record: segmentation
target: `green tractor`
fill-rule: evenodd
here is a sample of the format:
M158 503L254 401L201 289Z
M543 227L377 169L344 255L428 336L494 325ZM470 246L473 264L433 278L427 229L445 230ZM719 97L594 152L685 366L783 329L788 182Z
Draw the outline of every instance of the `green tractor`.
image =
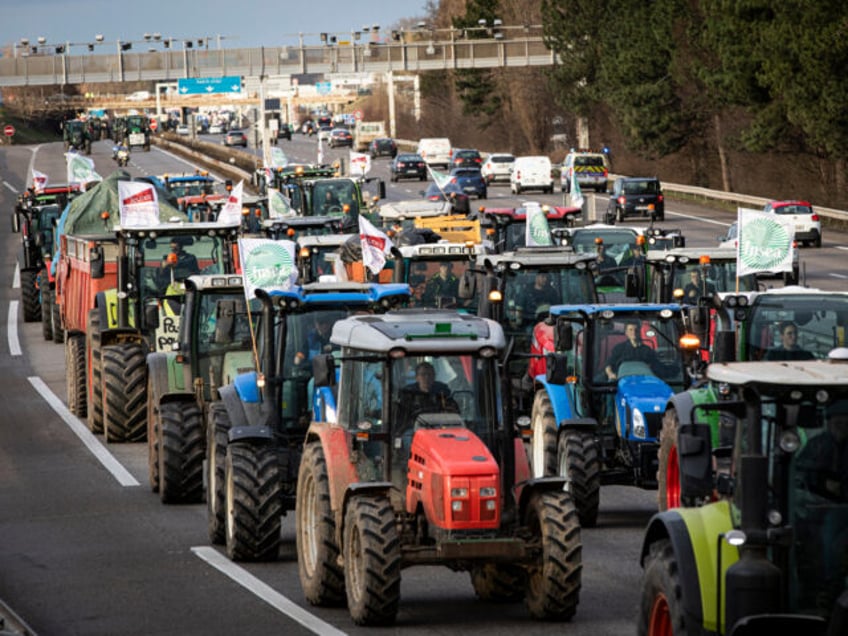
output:
M129 115L126 119L126 127L124 131L126 144L130 149L141 146L145 152L150 151L150 137L151 133L149 116L144 115Z
M66 151L73 149L77 151L83 151L86 155L90 155L92 142L88 123L79 119L75 119L64 122L63 131L64 147Z
M678 430L682 498L699 498L705 487L714 488L722 497L700 507L678 508L658 513L649 521L640 554L644 570L638 625L639 636L680 636L709 634L754 635L802 634L806 636L848 634L848 349L838 348L825 360L738 362L710 365L707 380L725 389L726 399L699 403L691 408L697 414L723 416L734 422L727 469L714 476L712 465L715 456L710 425L693 416Z

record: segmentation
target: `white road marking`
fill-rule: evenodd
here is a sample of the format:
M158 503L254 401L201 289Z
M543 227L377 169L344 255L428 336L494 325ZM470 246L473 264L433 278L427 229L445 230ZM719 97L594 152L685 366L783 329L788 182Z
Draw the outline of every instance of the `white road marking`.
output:
M848 246L842 246L836 245L838 246L833 246L837 249L844 250L848 250Z
M840 279L848 279L848 276L842 274L832 273L832 271L829 275L832 277Z
M323 621L302 608L248 572L225 557L213 548L205 546L191 547L194 554L225 575L254 594L262 600L314 633L329 636L344 636L346 633Z
M72 414L63 403L50 389L40 377L32 376L27 378L36 390L79 438L100 463L110 472L120 485L128 487L141 485L124 466L120 464L117 460L77 417Z
M12 288L15 289L20 289L20 264L16 261L15 271L13 275Z
M18 192L13 186L6 181L4 179L3 184L3 185L16 195Z
M7 332L9 348L11 356L19 356L23 354L20 346L18 335L17 318L19 302L20 301L14 300L9 303L9 312L7 322Z

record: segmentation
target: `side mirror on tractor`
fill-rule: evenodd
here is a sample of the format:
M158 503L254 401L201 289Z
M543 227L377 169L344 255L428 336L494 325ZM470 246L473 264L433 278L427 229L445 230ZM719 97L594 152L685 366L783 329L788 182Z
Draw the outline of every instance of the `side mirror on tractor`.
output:
M555 351L559 352L570 351L573 346L573 325L567 321L560 320L556 323L554 331L554 345Z
M93 247L89 250L90 274L91 279L102 279L105 275L105 264L103 251L103 247L99 245Z

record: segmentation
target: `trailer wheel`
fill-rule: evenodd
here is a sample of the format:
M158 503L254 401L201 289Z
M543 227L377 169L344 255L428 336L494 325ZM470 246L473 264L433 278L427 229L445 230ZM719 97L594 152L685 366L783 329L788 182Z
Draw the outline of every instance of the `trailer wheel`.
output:
M401 571L400 539L398 535L395 517L390 500L386 495L356 496L350 500L346 511L343 542L345 583L349 613L357 625L379 626L392 624L396 617L400 601Z
M571 494L578 512L581 525L585 527L594 527L597 523L600 498L600 476L601 466L596 442L592 434L574 430L566 430L560 437L557 456L558 466L557 474L568 479L567 489Z
M41 300L40 314L42 326L42 334L45 341L51 341L53 337L52 326L52 298L53 292L49 289L42 289Z
M86 416L86 386L85 382L86 372L86 362L85 335L76 333L67 335L65 343L66 387L66 397L69 410L75 415L82 418Z
M146 356L142 345L133 343L126 343L102 347L103 420L106 442L134 442L145 441L147 420L146 413L146 395L147 381Z
M148 456L148 469L149 481L152 492L157 493L160 485L159 464L160 424L158 410L156 406L156 396L153 387L152 377L148 376L147 401L147 434Z
M487 602L494 602L511 603L521 601L524 597L527 584L527 575L525 570L518 566L508 564L487 563L473 566L470 572L471 582L477 597L481 600Z
M296 538L299 576L305 597L312 605L329 606L339 606L345 601L345 584L344 573L338 562L340 553L336 540L336 524L330 501L328 470L323 449L318 441L305 446L299 469L296 500Z
M533 538L538 538L541 543L541 553L534 564L528 566L528 580L526 596L526 605L533 618L545 620L569 620L575 615L579 599L582 572L580 526L576 509L569 494L561 491L535 493L529 504L527 511L527 525Z
M637 630L638 636L669 636L688 633L683 606L683 598L678 565L669 539L664 539L651 544L649 554L645 562Z
M203 461L205 453L205 441L200 410L195 402L173 402L160 405L158 421L159 427L158 454L159 465L158 470L160 499L164 503L200 503L203 495Z
M61 320L61 307L55 300L55 298L51 298L51 318L53 342L57 344L61 344L64 342L65 336Z
M681 506L681 488L679 466L679 458L677 448L677 437L679 426L679 419L675 409L669 409L664 413L659 442L657 479L658 487L658 509L662 511Z
M23 313L23 318L25 322L37 322L41 315L41 306L39 298L39 290L37 284L37 280L38 276L37 272L30 270L22 270L20 274L21 298Z
M277 559L281 542L282 482L277 448L269 443L233 442L227 448L225 472L226 550L228 557L235 561L269 561Z
M207 502L207 518L209 539L214 544L222 545L226 541L224 512L225 508L225 493L224 486L225 480L226 450L228 442L228 432L231 426L228 414L223 403L219 402L214 402L209 405L207 416L206 472Z
M101 343L100 320L96 309L91 309L88 316L86 351L89 362L90 373L88 379L87 425L90 431L95 434L103 433L103 403Z
M557 424L550 398L545 390L538 390L534 398L531 414L532 440L531 465L534 477L552 476L556 474L557 462Z

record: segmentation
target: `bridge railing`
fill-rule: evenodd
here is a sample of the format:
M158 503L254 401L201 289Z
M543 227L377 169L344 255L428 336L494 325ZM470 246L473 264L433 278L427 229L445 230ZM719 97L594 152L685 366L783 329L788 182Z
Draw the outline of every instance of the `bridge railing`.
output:
M125 81L173 81L181 78L200 77L279 75L297 75L310 73L389 72L412 72L434 70L506 67L550 66L557 58L545 45L542 37L532 36L506 39L484 39L424 40L338 45L317 45L267 47L236 49L191 49L144 52L130 51L104 55L42 54L0 58L0 86L53 85Z

